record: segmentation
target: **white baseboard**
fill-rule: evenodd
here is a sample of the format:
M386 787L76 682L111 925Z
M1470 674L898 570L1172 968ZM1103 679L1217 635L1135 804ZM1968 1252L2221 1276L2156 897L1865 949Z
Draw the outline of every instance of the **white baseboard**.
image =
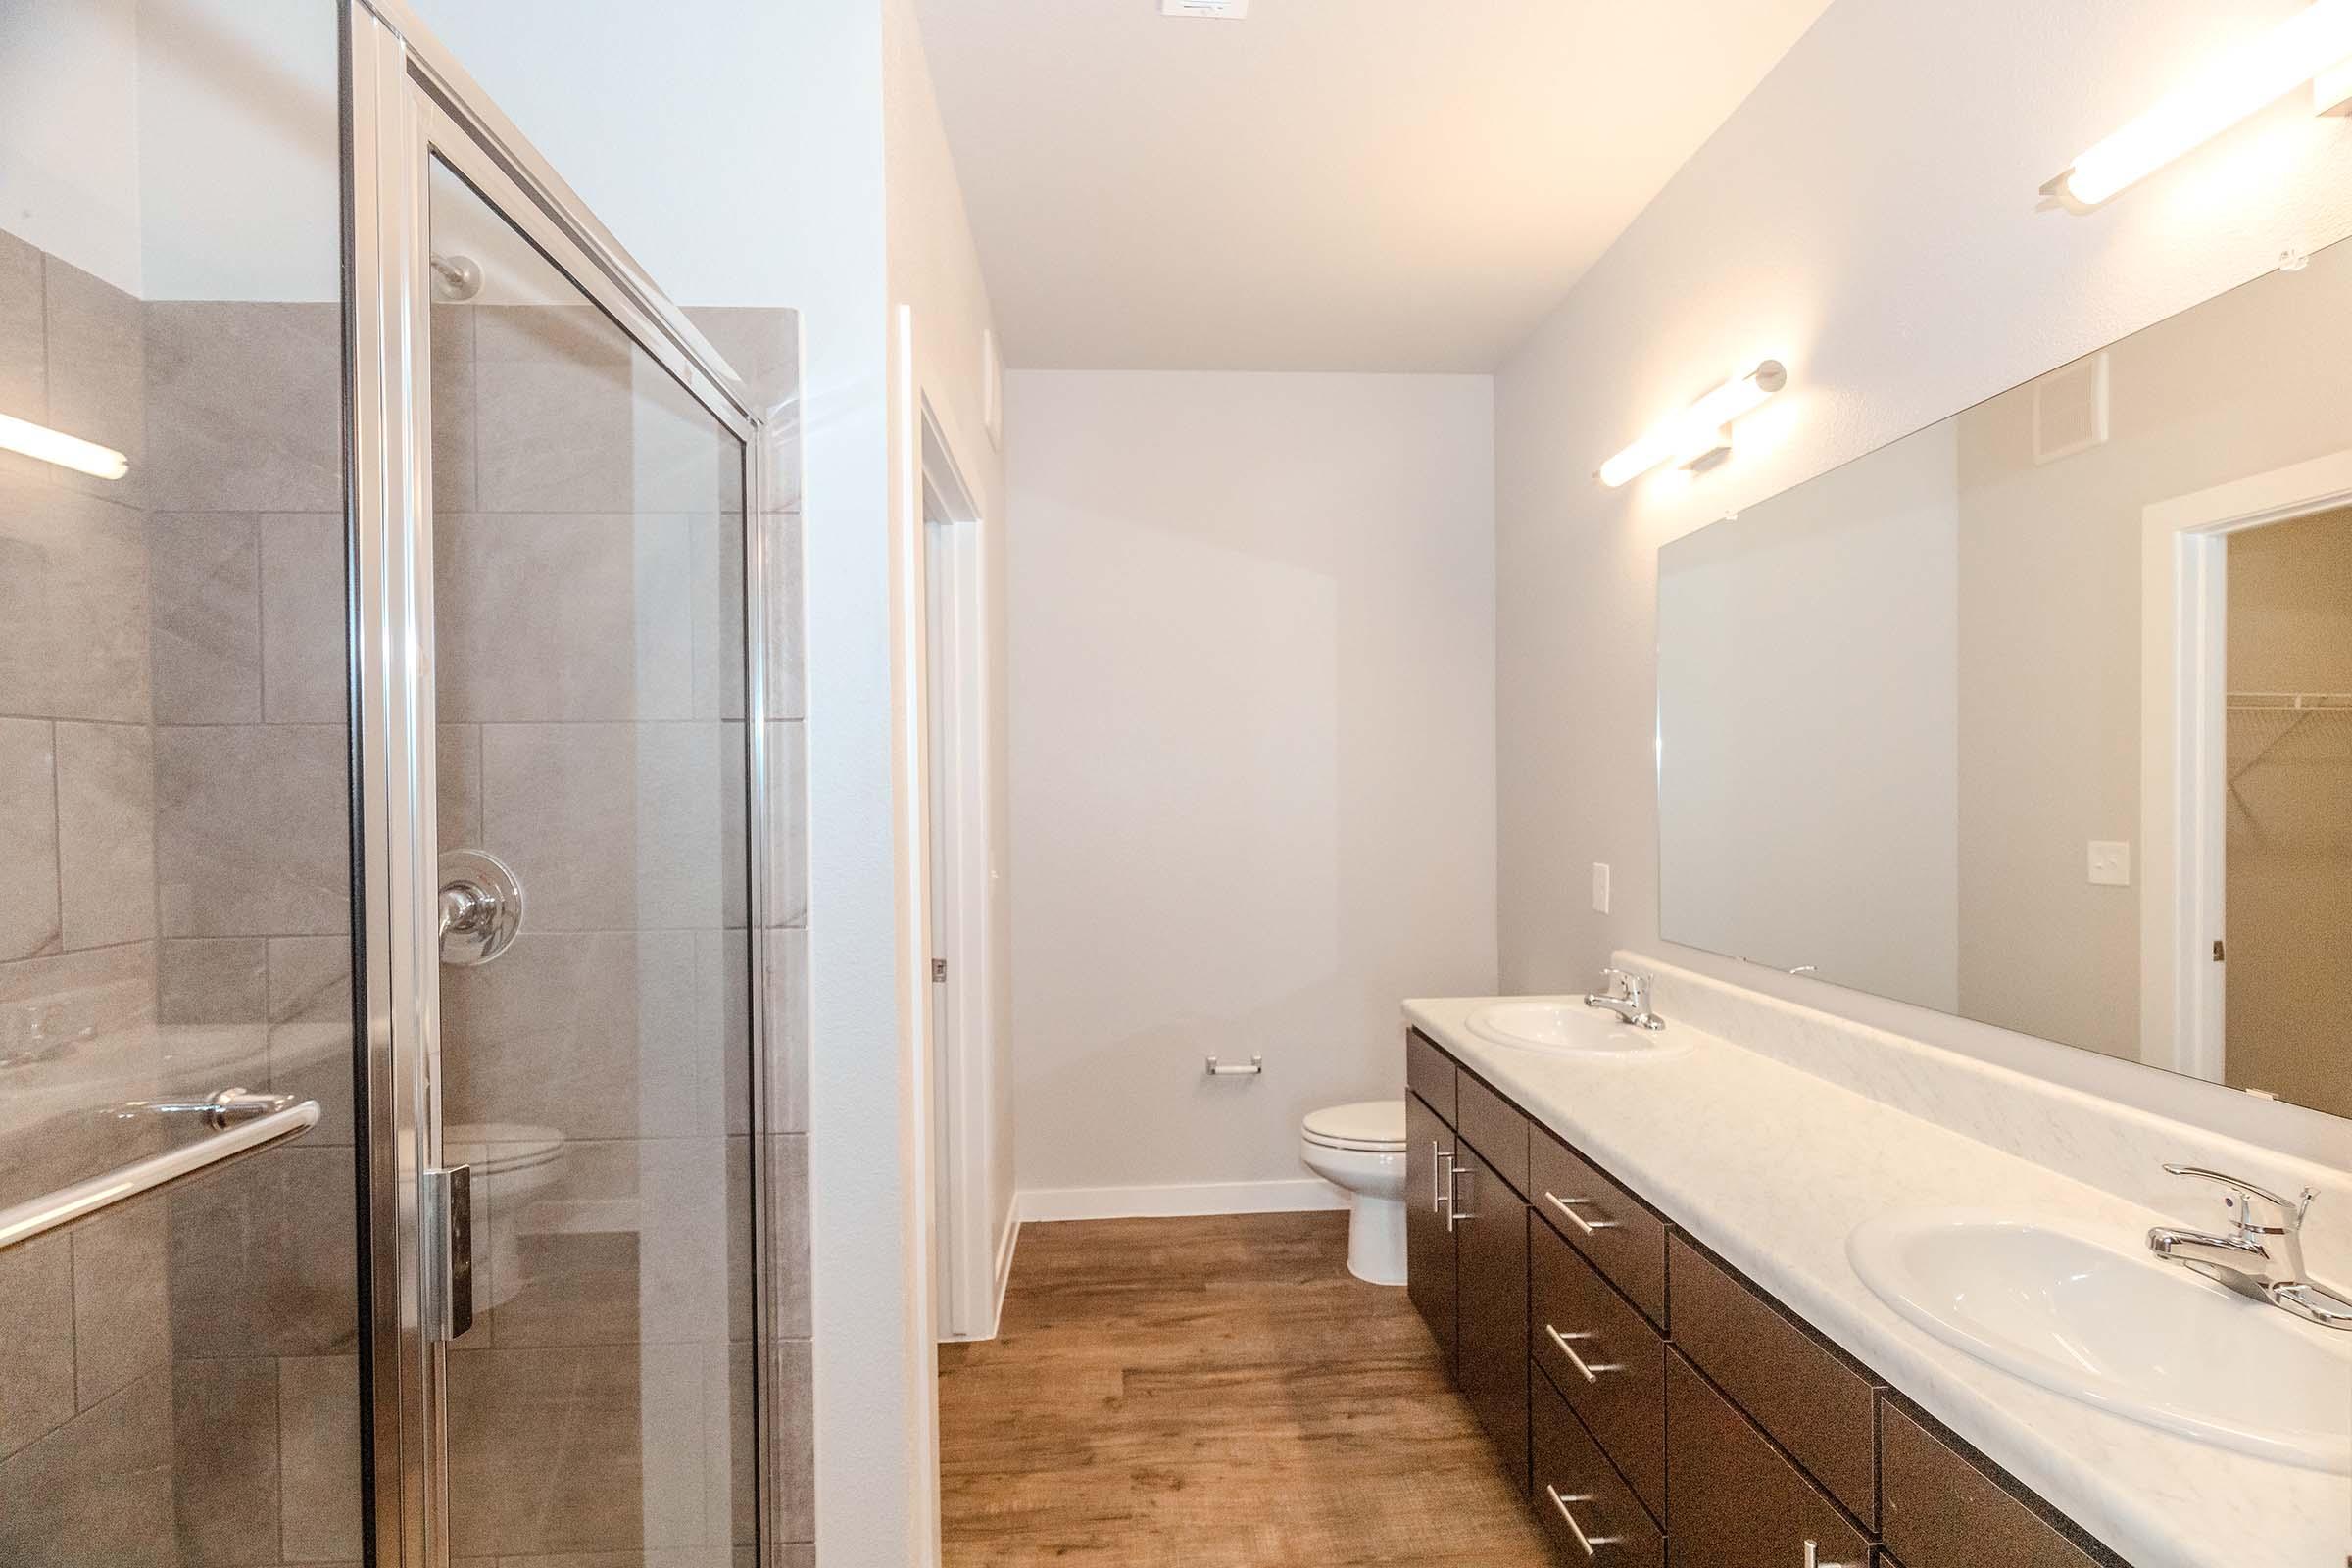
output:
M1025 1190L1019 1194L1017 1216L1022 1224L1114 1218L1198 1216L1345 1209L1348 1202L1342 1190L1318 1178L1251 1182Z
M1004 1302L1022 1223L1022 1209L1018 1193L1008 1207L996 1258L994 1306L987 1328L987 1338L995 1338L1001 1326Z

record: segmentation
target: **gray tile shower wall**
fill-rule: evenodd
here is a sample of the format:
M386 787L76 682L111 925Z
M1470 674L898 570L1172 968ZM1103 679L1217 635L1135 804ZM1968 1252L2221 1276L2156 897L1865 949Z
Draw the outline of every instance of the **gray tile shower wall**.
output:
M114 485L0 454L0 1135L38 1155L0 1166L0 1203L32 1196L144 1151L153 1128L91 1115L101 1104L241 1083L318 1098L324 1119L304 1141L97 1223L0 1254L0 1317L15 1337L0 1419L0 1560L219 1566L350 1562L360 1556L339 317L332 305L138 301L0 231L0 410L121 447L133 467ZM452 1391L460 1451L499 1495L464 1516L472 1553L530 1560L579 1548L596 1520L636 1544L735 1560L750 1533L755 1372L770 1378L765 1419L785 1563L813 1540L808 1305L802 621L794 314L767 310L691 313L774 408L766 534L775 892L767 974L750 974L742 866L741 491L667 379L597 347L578 320L446 306L435 311L435 482L446 603L440 776L444 838L511 853L531 887L531 929L495 970L449 972L447 1027L497 1037L498 1051L452 1054L451 1103L491 1152L537 1127L564 1130L566 1161L552 1183L502 1168L480 1183L483 1221L511 1201L539 1215L483 1262L499 1300L460 1350L482 1373ZM761 1320L749 1293L753 1167L748 997L756 978L772 1020L760 1201L775 1240ZM616 435L564 400L612 398L644 412ZM528 624L468 622L468 599L518 610Z

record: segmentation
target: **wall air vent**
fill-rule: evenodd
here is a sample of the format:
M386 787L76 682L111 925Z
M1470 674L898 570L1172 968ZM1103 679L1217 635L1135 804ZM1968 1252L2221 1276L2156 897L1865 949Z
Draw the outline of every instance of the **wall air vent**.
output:
M1240 20L1248 16L1250 0L1160 0L1160 12L1163 16Z
M2109 438L2109 355L2104 350L2047 375L2034 384L2033 403L2034 464L2046 464L2101 445Z

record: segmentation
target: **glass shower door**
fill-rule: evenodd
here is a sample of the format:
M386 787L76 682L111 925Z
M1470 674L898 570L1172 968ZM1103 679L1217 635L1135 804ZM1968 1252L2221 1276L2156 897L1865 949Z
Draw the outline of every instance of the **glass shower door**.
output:
M435 157L429 174L434 769L442 883L502 895L501 921L460 900L439 971L439 1162L470 1171L471 1321L446 1343L447 1547L451 1560L645 1562L728 1568L756 1544L748 788L745 713L745 445L452 167Z

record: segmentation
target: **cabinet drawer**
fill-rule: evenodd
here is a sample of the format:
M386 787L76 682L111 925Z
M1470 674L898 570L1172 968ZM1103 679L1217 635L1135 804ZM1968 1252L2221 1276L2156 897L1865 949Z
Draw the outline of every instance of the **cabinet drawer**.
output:
M1677 1345L1856 1517L1875 1522L1878 1494L1875 1415L1880 1383L1816 1339L1677 1233L1669 1244L1672 1320Z
M1530 1341L1533 1356L1654 1516L1666 1518L1665 1351L1663 1339L1588 1262L1544 1225L1530 1229L1531 1312Z
M1816 1543L1818 1568L1868 1568L1872 1545L1842 1512L1678 1353L1669 1353L1667 1372L1670 1434L1671 1561L1675 1568L1791 1568L1805 1561L1805 1543Z
M2035 1509L2007 1491L1991 1472L1920 1421L1899 1402L1889 1397L1883 1405L1885 1482L1884 1532L1888 1548L1900 1554L1907 1568L2101 1568L2106 1560L2073 1542Z
M1666 1224L1631 1195L1547 1133L1538 1131L1532 1140L1528 1196L1537 1211L1657 1325L1667 1325Z
M1456 1075L1457 1116L1454 1124L1462 1140L1469 1144L1517 1194L1528 1194L1530 1135L1528 1120L1517 1107L1466 1071Z
M1417 1030L1408 1029L1406 1041L1406 1080L1408 1089L1422 1098L1449 1127L1456 1124L1456 1065L1435 1044Z
M1539 1375L1533 1378L1533 1505L1570 1562L1592 1561L1599 1568L1663 1568L1665 1537L1559 1395Z

